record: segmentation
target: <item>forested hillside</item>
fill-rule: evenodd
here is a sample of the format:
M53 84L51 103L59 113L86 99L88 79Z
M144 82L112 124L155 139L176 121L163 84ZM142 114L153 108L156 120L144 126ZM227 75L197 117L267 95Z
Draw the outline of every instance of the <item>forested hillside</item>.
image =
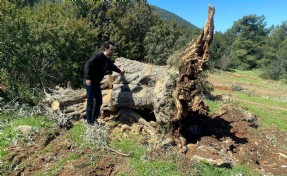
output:
M198 29L190 26L186 27L182 27L177 21L171 21L162 20L158 15L154 13L151 6L145 2L132 0L121 2L85 1L52 1L30 0L21 1L15 0L3 0L0 5L0 10L1 14L0 19L1 24L0 45L0 81L1 85L5 85L5 89L1 89L1 96L10 99L16 98L23 102L27 102L33 104L37 103L39 95L42 93L44 88L52 88L56 85L65 86L69 81L74 88L81 87L82 83L82 71L85 62L92 53L101 50L102 43L107 40L111 40L117 42L117 48L113 58L121 56L134 60L162 65L166 63L169 57L178 50L184 49L190 40L198 33Z
M196 26L190 23L184 19L183 19L177 15L164 9L160 8L156 6L152 6L153 8L153 12L159 15L161 19L168 21L174 21L180 26L188 27L195 31L198 30L200 30Z

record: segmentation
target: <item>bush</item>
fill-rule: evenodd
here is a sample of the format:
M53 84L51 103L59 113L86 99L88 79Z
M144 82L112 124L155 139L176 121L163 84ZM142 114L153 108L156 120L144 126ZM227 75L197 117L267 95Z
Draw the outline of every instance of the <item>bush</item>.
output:
M231 85L231 90L234 91L240 91L244 90L244 88L238 84L234 82L232 86Z
M286 68L287 61L281 57L278 58L270 63L268 67L264 71L268 78L275 80L287 78L287 66Z
M73 86L77 86L81 85L82 73L81 71L87 57L91 54L94 44L96 33L91 24L87 19L77 18L77 9L74 3L65 2L53 3L42 3L32 7L28 6L23 7L7 1L3 1L0 5L1 12L6 14L0 16L1 28L0 41L1 39L0 48L1 52L0 57L1 64L0 69L1 82L4 82L6 87L5 95L10 99L18 97L21 102L28 102L33 104L37 103L37 98L43 87L53 87L56 85L66 85L69 80Z

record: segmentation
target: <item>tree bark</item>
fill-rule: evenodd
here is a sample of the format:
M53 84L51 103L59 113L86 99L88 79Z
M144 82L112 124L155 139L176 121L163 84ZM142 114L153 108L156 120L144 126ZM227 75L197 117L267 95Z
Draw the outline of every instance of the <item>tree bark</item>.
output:
M209 46L212 40L214 27L213 22L213 18L215 11L214 7L209 6L208 13L208 18L203 31L194 43L189 45L189 47L185 50L183 55L181 59L181 63L179 71L179 79L177 83L175 92L174 97L176 104L176 109L177 111L174 119L179 120L191 115L192 114L196 114L207 115L207 107L202 100L201 92L199 88L199 78L200 74L206 66L208 61L209 55Z

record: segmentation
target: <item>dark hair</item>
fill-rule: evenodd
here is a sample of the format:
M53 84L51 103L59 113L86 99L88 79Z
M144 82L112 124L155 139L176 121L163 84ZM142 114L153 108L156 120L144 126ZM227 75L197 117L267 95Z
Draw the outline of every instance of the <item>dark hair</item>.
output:
M113 45L114 47L115 43L111 41L105 41L103 44L103 49L109 49L110 46L108 45Z

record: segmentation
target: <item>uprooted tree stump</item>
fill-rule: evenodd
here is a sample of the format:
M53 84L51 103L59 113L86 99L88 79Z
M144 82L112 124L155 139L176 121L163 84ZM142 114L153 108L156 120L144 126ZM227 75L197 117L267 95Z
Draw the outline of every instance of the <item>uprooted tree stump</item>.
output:
M199 76L205 67L208 61L209 51L208 49L213 37L213 18L215 11L214 7L209 6L208 13L208 19L202 32L194 43L191 43L179 58L180 66L179 70L168 66L158 66L139 62L123 58L116 59L115 64L120 67L125 67L125 74L115 74L106 76L102 82L103 96L102 115L103 119L113 119L117 120L142 123L145 127L147 132L153 135L157 133L157 129L148 121L155 121L157 125L165 128L165 132L168 138L173 138L178 144L185 145L184 139L180 133L182 126L191 121L193 117L207 114L207 106L202 100L202 94L199 88ZM46 98L42 102L43 106L52 114L59 114L68 118L79 119L85 116L86 97L84 89L76 90L69 88L66 89L57 87L51 94L47 94Z

